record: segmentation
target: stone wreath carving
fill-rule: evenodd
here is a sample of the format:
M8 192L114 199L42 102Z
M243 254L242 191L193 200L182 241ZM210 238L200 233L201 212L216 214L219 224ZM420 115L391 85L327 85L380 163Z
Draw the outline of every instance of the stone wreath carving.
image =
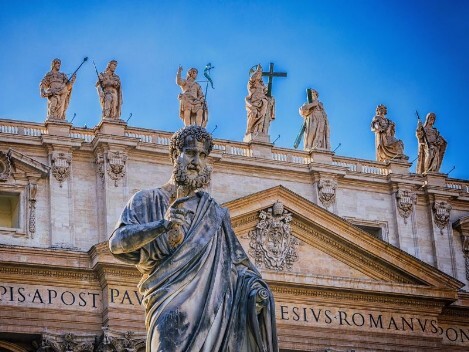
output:
M412 213L414 205L416 202L417 198L416 194L407 190L398 190L396 193L397 206L400 216L404 218L404 223L407 224L407 219Z
M3 152L0 151L0 182L5 182L9 178L11 171L11 164L8 155Z
M284 209L284 205L277 201L273 206L266 211L261 211L259 215L259 221L255 229L249 233L250 245L249 253L255 260L256 265L260 268L263 267L269 269L278 271L291 270L294 262L298 261L297 247L299 243L298 239L291 234L291 227L292 215Z
M438 228L440 228L440 233L443 234L443 230L447 225L448 224L452 207L448 202L444 201L435 201L433 207L434 221Z
M62 188L62 183L69 177L70 173L70 168L72 157L70 153L58 152L53 152L51 159L52 163L52 167L51 174L56 178Z
M125 169L127 157L125 153L117 151L109 151L107 155L107 171L110 178L115 181L115 186L118 187L118 180L123 178L126 172Z
M336 197L336 191L337 183L335 180L331 179L322 179L318 182L317 187L318 187L319 199L323 205L327 208L334 204Z

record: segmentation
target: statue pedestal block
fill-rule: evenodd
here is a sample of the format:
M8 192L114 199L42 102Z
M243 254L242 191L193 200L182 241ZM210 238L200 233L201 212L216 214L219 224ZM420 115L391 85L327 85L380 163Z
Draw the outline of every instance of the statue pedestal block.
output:
M125 134L125 129L127 125L128 124L124 121L120 119L111 119L103 118L99 124L97 125L97 129L100 133L105 134L111 135L124 136Z
M442 173L433 172L429 172L425 174L426 178L427 185L434 186L446 187L446 181L447 175Z
M243 142L249 143L254 142L254 143L258 142L261 143L265 143L270 144L270 136L266 134L260 133L248 133L250 134L246 134L243 139Z
M49 135L56 136L62 136L69 137L70 131L72 124L64 120L51 119L47 119L45 123L45 126L47 130Z
M332 157L334 153L328 150L324 149L312 149L314 150L310 150L310 157L312 162L326 164L332 164Z
M406 161L401 161L403 160L398 161L395 160L387 162L387 167L390 173L397 174L409 174L409 169L412 164Z

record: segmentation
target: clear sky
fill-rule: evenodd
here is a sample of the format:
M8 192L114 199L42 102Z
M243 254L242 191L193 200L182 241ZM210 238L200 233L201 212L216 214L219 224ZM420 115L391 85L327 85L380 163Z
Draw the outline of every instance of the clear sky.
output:
M209 61L216 68L211 72L216 88L208 92L209 119L208 130L213 130L216 138L242 140L246 126L245 99L249 68L260 62L265 69L273 61L276 71L286 71L289 77L274 79L273 94L276 99L276 119L270 127L271 141L280 136L275 145L291 148L302 123L297 110L306 99L305 89L311 87L317 89L328 115L331 131L331 145L338 155L375 160L374 134L370 130L370 123L378 103L388 106L388 117L396 123L396 137L402 139L411 162L417 155L415 109L423 117L432 110L437 114L436 126L448 144L441 171L446 173L456 166L449 176L469 180L469 118L467 110L469 91L469 0L407 0L381 1L377 0L271 1L121 1L117 0L77 1L0 0L0 118L43 122L46 115L46 100L40 97L38 85L55 57L62 59L62 72L71 73L86 55L91 58L78 73L68 111L69 119L76 113L73 125L93 127L99 122L101 112L95 87L96 77L91 59L102 72L110 59L118 60L117 74L121 76L124 98L122 119L133 113L128 125L174 132L183 125L178 115L178 87L174 81L179 63L185 68L196 67L201 72Z

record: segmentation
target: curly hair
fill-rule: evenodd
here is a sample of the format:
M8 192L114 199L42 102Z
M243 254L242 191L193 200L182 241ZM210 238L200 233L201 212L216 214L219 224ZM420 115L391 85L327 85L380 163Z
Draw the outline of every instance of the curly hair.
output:
M211 135L203 127L194 125L189 125L191 126L186 126L175 132L171 138L170 142L169 151L171 159L174 163L174 152L177 151L177 154L181 153L184 147L186 138L190 136L200 142L205 142L209 154L213 148L213 140Z

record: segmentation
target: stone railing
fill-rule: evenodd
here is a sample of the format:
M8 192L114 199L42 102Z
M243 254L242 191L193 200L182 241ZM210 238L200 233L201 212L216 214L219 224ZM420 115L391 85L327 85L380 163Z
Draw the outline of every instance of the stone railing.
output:
M42 123L25 122L19 122L7 120L0 119L0 133L21 135L28 136L39 136L42 134L47 134L47 130Z
M382 163L364 160L360 159L340 157L334 156L333 158L332 165L337 166L345 167L349 169L349 171L353 172L370 174L379 175L385 176L389 174L389 170L386 165Z
M82 128L72 128L69 135L70 137L75 138L83 139L85 142L89 143L94 139L95 135L95 134L94 130L90 129Z
M278 161L282 162L286 162L300 164L308 164L311 162L311 158L308 152L292 150L290 149L274 147L272 150L272 159Z
M458 191L462 193L469 193L469 181L459 180L449 180L449 178L446 182L446 187L450 189Z

